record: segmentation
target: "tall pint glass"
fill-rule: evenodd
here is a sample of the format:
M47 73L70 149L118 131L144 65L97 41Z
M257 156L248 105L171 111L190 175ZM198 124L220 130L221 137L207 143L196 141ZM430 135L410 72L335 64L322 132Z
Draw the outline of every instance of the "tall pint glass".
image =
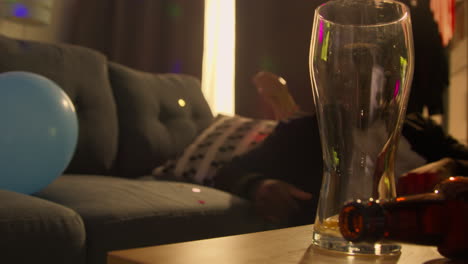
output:
M399 252L400 246L393 244L354 244L343 239L338 230L338 214L344 203L353 200L367 201L388 199L396 196L394 168L395 153L405 115L413 71L413 45L411 21L408 7L400 2L389 0L334 0L319 6L315 11L310 50L310 71L323 151L324 172L313 235L313 244L319 247L356 254L385 254Z

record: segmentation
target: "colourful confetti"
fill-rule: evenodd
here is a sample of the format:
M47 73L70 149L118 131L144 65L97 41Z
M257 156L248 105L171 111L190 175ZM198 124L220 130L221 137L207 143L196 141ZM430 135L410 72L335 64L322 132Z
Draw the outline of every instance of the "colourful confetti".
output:
M262 70L264 70L274 72L276 71L276 66L275 66L273 61L275 60L269 56L267 55L263 57L260 63L260 66Z
M29 9L24 5L19 3L15 3L13 7L13 12L14 16L21 18L28 17L29 15Z
M182 14L182 9L178 4L174 3L169 3L168 7L167 8L168 15L173 18L177 18L181 16Z
M182 71L182 62L179 60L178 60L174 62L171 67L171 73L181 73Z

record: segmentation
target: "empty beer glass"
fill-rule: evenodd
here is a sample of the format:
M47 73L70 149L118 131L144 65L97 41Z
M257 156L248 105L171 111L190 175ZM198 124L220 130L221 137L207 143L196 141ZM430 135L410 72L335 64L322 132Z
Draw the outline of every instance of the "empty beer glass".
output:
M400 246L393 244L380 243L372 244L354 244L343 239L338 230L338 214L344 203L353 200L369 201L387 199L396 196L394 168L395 153L403 122L413 73L413 45L411 21L408 7L399 2L390 0L336 0L328 2L316 8L310 47L310 71L323 151L324 169L323 180L313 235L313 243L319 247L357 254L383 254L399 252Z

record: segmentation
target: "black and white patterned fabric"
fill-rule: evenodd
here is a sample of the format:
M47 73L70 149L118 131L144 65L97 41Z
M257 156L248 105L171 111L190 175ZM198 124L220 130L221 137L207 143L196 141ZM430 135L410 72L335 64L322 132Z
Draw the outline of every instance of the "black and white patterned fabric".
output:
M277 124L277 121L271 120L254 119L240 116L234 116L218 115L212 124L207 128L187 147L179 158L174 160L170 160L163 165L158 167L153 170L152 177L156 179L186 181L211 186L212 180L219 168L236 156L243 154L256 146L272 133Z

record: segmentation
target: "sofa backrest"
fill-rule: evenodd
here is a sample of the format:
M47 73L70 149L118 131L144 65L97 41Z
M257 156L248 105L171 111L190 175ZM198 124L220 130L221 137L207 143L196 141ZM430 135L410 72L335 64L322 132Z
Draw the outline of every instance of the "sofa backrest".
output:
M67 94L75 105L79 122L79 138L74 157L66 170L67 173L101 174L108 174L115 160L117 152L117 139L118 135L116 107L108 77L107 60L102 54L86 48L63 44L56 44L17 40L0 35L0 73L10 71L27 71L42 75L56 82Z
M188 144L192 142L199 132L210 124L213 119L212 113L202 93L199 80L191 76L180 74L155 74L138 71L116 63L109 63L109 76L116 102L119 121L119 147L115 171L116 175L132 178L148 174L157 166L181 153Z

